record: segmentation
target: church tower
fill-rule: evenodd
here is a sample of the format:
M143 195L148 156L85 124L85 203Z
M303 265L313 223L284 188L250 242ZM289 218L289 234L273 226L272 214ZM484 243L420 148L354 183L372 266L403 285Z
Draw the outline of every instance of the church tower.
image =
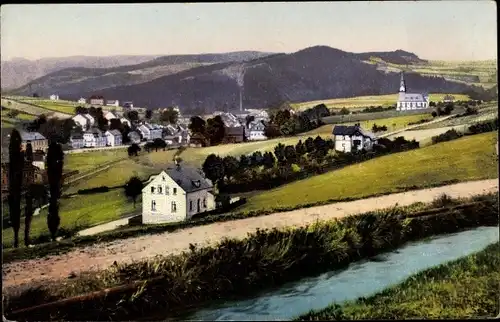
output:
M406 86L404 78L404 74L402 71L401 74L400 87L399 92L406 92Z

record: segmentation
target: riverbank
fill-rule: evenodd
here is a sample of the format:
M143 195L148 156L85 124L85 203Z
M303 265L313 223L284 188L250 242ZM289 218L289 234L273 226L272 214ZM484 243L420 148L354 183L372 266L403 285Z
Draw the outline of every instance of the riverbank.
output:
M498 317L500 293L499 283L500 279L500 243L496 242L479 252L419 273L409 278L402 283L366 298L362 298L340 305L332 305L322 310L301 315L297 320L307 321L330 320L361 320L365 319L380 320L419 319L455 319L488 318Z
M426 210L417 214L413 207L397 208L347 217L340 220L317 223L303 228L263 231L258 231L243 240L225 240L215 247L196 248L192 246L190 251L176 256L159 257L153 260L127 264L117 264L108 270L83 274L69 279L4 289L6 299L4 306L7 318L14 319L44 320L49 319L82 320L107 319L118 320L150 315L156 311L164 311L210 300L226 298L250 293L298 279L345 266L352 262L390 250L411 241L438 234L450 233L473 227L498 224L498 200L496 195L474 197L465 201L447 201L447 207L435 210L436 205L419 205L418 210ZM13 311L63 299L67 300L40 306L13 314ZM90 294L108 288L113 289Z

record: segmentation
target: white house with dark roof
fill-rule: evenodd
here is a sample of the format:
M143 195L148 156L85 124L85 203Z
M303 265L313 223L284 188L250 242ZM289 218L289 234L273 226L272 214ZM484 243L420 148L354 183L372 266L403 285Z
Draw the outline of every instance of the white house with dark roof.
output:
M245 132L246 137L248 141L267 140L267 136L265 135L265 131L266 127L263 121L254 121L250 123L249 124L247 129Z
M86 99L82 97L82 99L81 97L78 101L79 104L86 104Z
M84 137L83 133L72 133L70 137L69 143L73 149L81 149L85 147L85 144Z
M83 133L84 145L86 147L105 147L107 144L107 136L103 135L102 131L97 128L93 128Z
M150 141L154 140L158 138L162 138L163 129L155 125L147 124L149 123L144 123L137 128L137 130L141 132L142 135L144 140Z
M175 167L162 171L157 175L151 178L142 191L142 224L154 224L176 222L188 220L194 215L215 209L215 198L212 193L213 187L212 183L205 179L201 171L186 166L176 165Z
M57 94L53 94L49 96L50 100L54 100L55 101L59 100L59 96Z
M429 108L429 95L420 93L406 93L406 84L404 79L404 75L405 74L401 73L400 87L396 110L400 111L411 110L425 109Z
M377 143L377 139L374 134L361 128L359 124L352 126L347 126L337 125L333 127L332 135L334 136L335 150L347 153L364 149L368 151L373 149L373 145Z
M120 131L116 129L112 130L109 130L105 132L107 143L108 146L117 146L122 145L122 135Z

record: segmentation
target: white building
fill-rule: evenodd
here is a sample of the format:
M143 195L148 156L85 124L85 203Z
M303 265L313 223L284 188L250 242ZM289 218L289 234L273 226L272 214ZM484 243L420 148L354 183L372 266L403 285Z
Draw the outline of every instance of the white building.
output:
M113 106L118 107L119 105L119 101L117 100L107 100L106 102L106 106Z
M399 93L397 105L396 110L401 111L409 110L426 109L429 107L429 97L427 94L415 93L406 93L406 84L404 79L404 75L405 74L401 73L401 77Z
M163 130L159 127L149 124L145 123L143 124L137 128L141 133L144 139L148 141L152 141L158 138L162 138L162 134Z
M92 96L91 98L90 96L89 103L92 105L104 105L105 103L105 101L103 97L101 96Z
M107 144L107 138L100 130L96 128L92 128L91 130L84 132L83 136L84 144L85 148L92 147L105 147Z
M106 118L109 122L111 119L115 119L118 118L113 112L109 111L108 111L104 113L104 118Z
M55 101L59 100L59 96L55 94L51 94L53 95L50 95L50 100L54 100Z
M119 130L113 129L115 130L109 130L105 132L106 139L107 141L107 145L112 146L117 146L122 145L122 135Z
M80 149L85 147L84 135L80 133L74 133L70 136L70 140L69 142L72 148L75 149Z
M213 186L198 170L179 165L174 168L166 170L151 178L149 182L142 190L142 220L143 224L154 224L176 222L188 220L194 215L215 209L215 198L212 192Z
M374 134L368 131L364 130L357 124L353 126L344 126L338 125L334 126L332 133L334 136L335 150L347 153L364 149L368 151L373 149L373 145L377 143L377 140Z
M83 130L87 130L91 128L95 123L95 119L89 114L78 114L72 118L75 123L80 126Z
M86 99L84 98L80 98L78 101L79 104L86 104Z
M246 137L248 141L267 140L267 136L265 134L265 130L266 126L265 125L262 121L254 121L249 124L248 128L245 132Z

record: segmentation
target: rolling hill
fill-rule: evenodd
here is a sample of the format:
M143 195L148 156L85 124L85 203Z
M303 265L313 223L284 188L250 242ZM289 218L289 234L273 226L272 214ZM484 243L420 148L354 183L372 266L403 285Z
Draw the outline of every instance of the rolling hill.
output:
M389 52L352 53L325 46L315 46L289 54L274 54L255 52L244 52L220 54L186 55L160 57L140 64L110 68L74 68L66 69L41 77L31 83L32 89L37 88L48 94L52 92L59 94L61 98L75 100L82 96L102 95L107 99L117 99L121 101L133 101L136 106L151 108L163 107L174 104L183 110L187 109L208 112L227 106L228 109L237 109L239 105L239 92L243 90L243 104L245 108L264 108L279 104L284 101L298 102L371 95L395 94L399 86L399 75L394 71L380 70L379 66L370 62L375 59L394 65L421 65L427 62L414 54L401 50ZM441 77L427 76L414 72L405 75L409 91L441 93L461 93L472 88L466 84L447 80ZM25 86L12 93L19 95L29 95L29 88Z
M53 93L58 93L62 99L69 95L79 95L83 92L96 91L107 88L121 86L138 84L150 81L160 77L169 75L193 68L218 63L250 60L264 56L269 55L269 53L250 51L242 51L240 52L235 52L216 54L180 55L161 56L134 64L110 66L101 69L99 65L76 66L69 68L61 69L51 72L32 81L16 89L10 91L10 93L29 96L34 92L42 96L47 96Z
M45 58L37 60L31 60L20 58L16 58L1 62L1 78L2 90L18 88L25 85L31 81L50 73L59 71L66 68L75 67L98 68L107 68L128 65L137 64L151 60L159 56L157 55L143 55L139 56L131 55L124 55L122 56L107 56L103 57L83 56L78 56L51 58Z
M246 62L232 62L194 68L137 85L124 86L80 93L72 98L82 95L98 94L111 99L132 100L137 106L153 108L167 106L173 104L177 105L182 109L203 109L206 113L221 108L225 105L230 109L236 109L239 104L239 89L243 88L243 104L245 108L263 108L275 105L285 101L300 102L336 98L397 93L400 74L380 71L374 65L365 63L362 54L351 53L324 46L310 47L292 54L279 54L261 58ZM449 93L460 93L470 88L466 84L451 82L439 77L425 77L415 73L405 75L409 91L419 91Z

